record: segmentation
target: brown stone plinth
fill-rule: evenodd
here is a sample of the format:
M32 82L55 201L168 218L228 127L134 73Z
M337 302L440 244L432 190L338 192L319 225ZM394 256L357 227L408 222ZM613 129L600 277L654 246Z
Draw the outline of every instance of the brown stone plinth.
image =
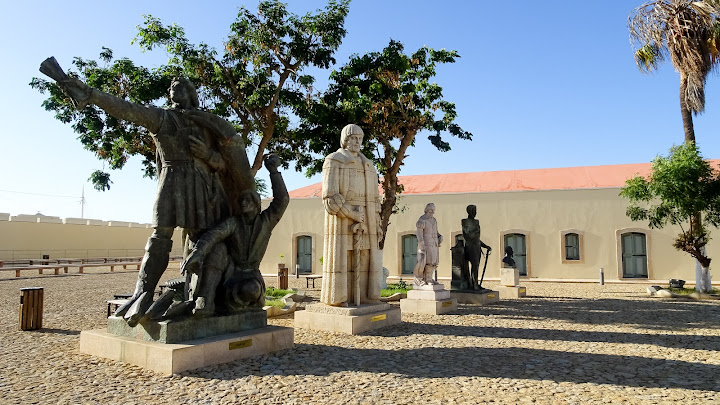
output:
M91 355L127 363L167 375L202 367L229 362L243 358L275 352L280 350L292 348L294 340L294 328L268 326L258 329L210 337L174 344L151 342L113 335L101 329L97 330L82 331L80 337L80 352Z
M451 291L451 298L456 299L458 304L464 304L485 305L494 303L499 302L499 291L492 291L477 292Z
M308 329L342 333L353 335L393 325L401 322L401 310L388 304L364 305L358 308L354 307L341 308L321 304L308 305L304 311L295 312L294 327Z
M521 298L526 296L526 286L516 286L512 287L508 286L501 286L497 288L500 295L500 298L505 299L514 299Z
M439 315L451 312L457 309L457 300L453 298L449 298L444 300L432 300L410 299L404 299L400 300L400 307L402 312L433 315Z

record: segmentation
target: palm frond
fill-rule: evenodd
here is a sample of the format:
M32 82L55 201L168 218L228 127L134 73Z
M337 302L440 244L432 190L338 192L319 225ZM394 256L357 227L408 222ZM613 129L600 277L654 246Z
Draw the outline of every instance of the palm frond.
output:
M703 112L705 102L704 87L708 74L720 59L720 0L691 1L687 0L655 0L643 4L632 11L628 18L628 26L631 44L635 47L635 59L640 71L654 70L665 57L669 56L673 66L680 75L687 78L687 85L682 95L689 109L695 113Z

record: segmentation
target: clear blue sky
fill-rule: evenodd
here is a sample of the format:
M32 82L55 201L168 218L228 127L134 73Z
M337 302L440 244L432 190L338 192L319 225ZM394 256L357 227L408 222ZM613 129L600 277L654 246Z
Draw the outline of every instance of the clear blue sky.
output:
M452 151L444 154L435 150L421 133L400 175L504 170L648 162L684 139L678 104L678 77L668 63L653 75L640 74L634 63L626 26L628 12L643 1L609 0L600 2L523 0L512 2L408 0L354 0L346 24L348 34L335 58L343 65L350 54L381 50L391 38L402 42L409 53L424 45L457 50L461 56L457 63L440 68L436 80L443 87L445 99L456 103L459 125L474 134L474 141L451 140ZM184 27L190 40L220 47L241 4L255 10L257 1L149 1L130 0L121 2L95 1L52 2L30 1L5 3L0 18L3 62L0 68L3 85L0 155L0 212L80 217L79 197L84 186L86 199L85 217L109 220L150 222L156 182L142 177L139 158L132 159L123 171L112 173L112 190L103 193L94 191L86 179L93 170L102 169L104 164L83 148L70 127L59 122L41 107L44 97L27 85L44 59L52 55L67 69L74 56L96 59L103 45L114 50L116 57L126 57L151 68L167 61L163 51L142 54L131 42L144 13ZM708 80L706 113L694 119L697 139L705 158L720 158L720 142L716 134L720 124L720 81L715 73ZM320 181L294 172L284 173L290 190ZM290 9L301 14L324 6L325 1L291 1Z

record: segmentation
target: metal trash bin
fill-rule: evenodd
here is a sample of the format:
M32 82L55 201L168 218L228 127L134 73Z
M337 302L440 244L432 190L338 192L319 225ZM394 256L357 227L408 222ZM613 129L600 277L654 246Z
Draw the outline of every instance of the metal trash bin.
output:
M19 319L20 330L33 330L42 328L43 308L43 302L44 290L40 287L33 287L29 288L21 288Z

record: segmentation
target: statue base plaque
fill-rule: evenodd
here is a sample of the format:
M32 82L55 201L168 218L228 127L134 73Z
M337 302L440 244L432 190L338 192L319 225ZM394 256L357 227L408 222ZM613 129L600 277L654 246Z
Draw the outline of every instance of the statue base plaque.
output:
M401 312L435 315L439 315L451 312L457 309L457 300L450 297L450 291L444 289L442 284L426 285L415 288L407 292L407 298L400 301Z
M380 304L369 304L358 307L338 307L321 304L308 305L304 311L295 312L294 324L295 328L301 328L342 333L353 335L393 325L401 322L401 310L389 304L384 303Z
M526 296L526 287L522 286L501 286L497 288L500 295L500 298L505 299L514 299L521 298Z
M80 335L80 352L91 355L127 363L167 375L212 365L225 363L244 358L292 348L294 340L294 328L274 326L267 326L261 328L172 344L152 342L114 335L102 330L82 331Z
M450 291L450 296L458 301L456 303L464 304L485 305L499 302L499 292L485 289L486 290L479 290L475 291L471 290L461 290L457 291L453 290Z

